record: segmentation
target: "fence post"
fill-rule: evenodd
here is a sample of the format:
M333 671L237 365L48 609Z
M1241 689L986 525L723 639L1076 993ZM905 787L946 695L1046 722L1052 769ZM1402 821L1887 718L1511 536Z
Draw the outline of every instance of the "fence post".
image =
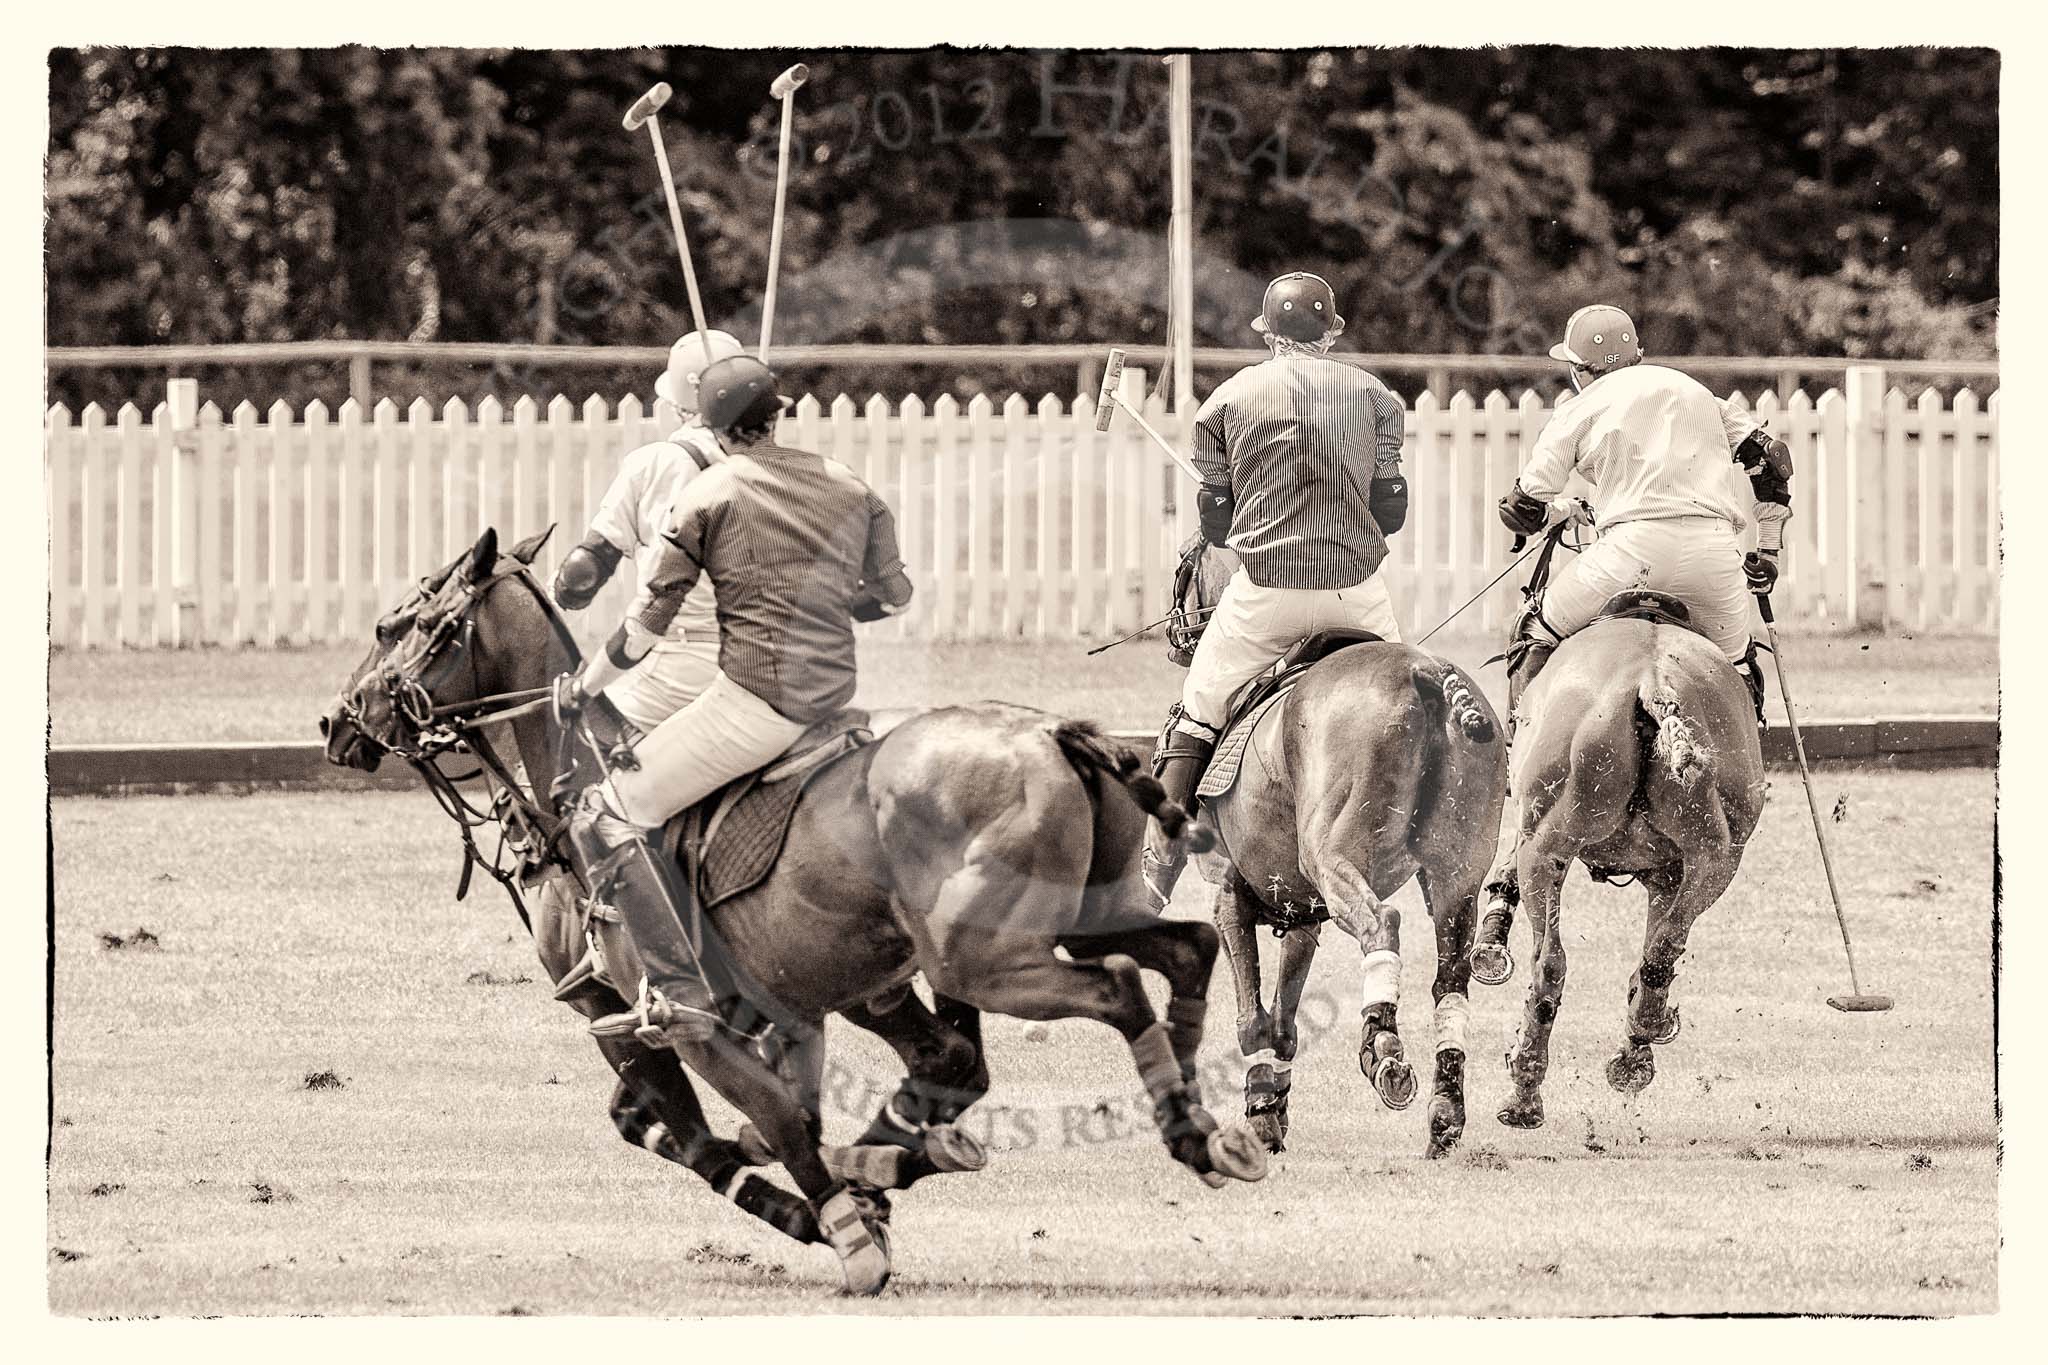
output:
M1887 564L1896 547L1886 544L1885 522L1886 486L1898 473L1885 468L1883 434L1884 370L1879 366L1855 365L1848 368L1845 381L1847 412L1848 551L1850 576L1850 619L1855 628L1884 624L1887 605Z
M188 648L200 642L196 595L198 543L199 493L197 436L198 388L196 379L172 377L167 382L167 412L170 434L170 449L165 456L170 463L169 494L171 505L171 557L176 608L175 644Z

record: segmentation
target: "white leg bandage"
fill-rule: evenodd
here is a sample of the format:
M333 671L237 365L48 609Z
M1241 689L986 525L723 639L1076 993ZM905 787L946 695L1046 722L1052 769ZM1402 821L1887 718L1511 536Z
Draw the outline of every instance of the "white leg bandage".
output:
M1383 949L1367 953L1364 962L1364 977L1362 989L1362 1010L1370 1011L1375 1005L1397 1005L1399 994L1400 960L1398 953Z
M1465 1038L1470 1012L1468 997L1461 993L1453 992L1445 995L1435 1006L1436 1051L1441 1052L1454 1050L1462 1052L1466 1050Z

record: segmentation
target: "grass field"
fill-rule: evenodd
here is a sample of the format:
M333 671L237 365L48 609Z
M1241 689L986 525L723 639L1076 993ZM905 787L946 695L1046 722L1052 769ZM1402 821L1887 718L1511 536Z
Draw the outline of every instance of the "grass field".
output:
M1466 1145L1447 1163L1423 1161L1424 1111L1382 1112L1354 1068L1358 952L1333 932L1308 989L1290 1145L1263 1184L1209 1191L1172 1164L1127 1105L1137 1086L1126 1051L1099 1026L990 1020L989 1170L928 1181L898 1201L895 1284L877 1301L841 1300L830 1255L775 1238L682 1171L618 1141L603 1113L611 1078L568 1009L551 1003L523 931L493 887L455 904L456 844L424 797L388 793L56 801L54 1123L49 1181L49 1304L59 1314L695 1313L821 1311L1521 1314L1764 1311L1951 1315L1996 1307L1997 1167L1991 1044L1991 773L1825 773L1822 807L1846 797L1836 850L1870 987L1898 996L1893 1014L1841 1016L1821 1003L1846 983L1797 787L1783 773L1736 887L1699 925L1674 991L1686 1032L1660 1053L1657 1083L1630 1102L1603 1082L1642 925L1641 893L1571 881L1564 914L1571 973L1547 1092L1550 1126L1523 1134L1494 1122L1524 980L1476 995ZM872 1039L835 1028L828 1130L849 1137L898 1069ZM1431 938L1411 887L1405 1013L1411 1049L1427 1051ZM1228 969L1219 963L1206 1058L1235 1072Z
M365 652L366 643L342 647L176 651L58 651L50 661L51 716L55 743L312 739L316 718ZM1117 728L1153 729L1178 693L1185 672L1169 662L1159 638L1136 641L1091 659L1080 642L940 644L896 641L865 633L860 646L860 704L875 707L947 705L991 699L1018 701L1059 713L1095 718ZM1802 718L1994 713L1998 699L1998 642L1991 637L1788 636L1787 660ZM1500 645L1490 638L1444 633L1429 646L1477 675L1498 707L1505 699L1503 670L1480 666ZM1772 681L1772 709L1780 704Z

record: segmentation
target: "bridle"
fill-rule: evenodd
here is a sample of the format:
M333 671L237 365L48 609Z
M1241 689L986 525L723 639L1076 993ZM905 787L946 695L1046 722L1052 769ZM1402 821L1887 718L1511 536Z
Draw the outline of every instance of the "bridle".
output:
M353 688L339 710L366 744L411 766L461 833L465 858L455 898L466 899L474 870L480 866L505 889L529 934L533 925L521 890L543 879L552 867L575 872L560 848L561 822L549 799L525 789L485 735L483 727L510 722L552 704L549 687L483 696L445 705L436 702L432 693L466 662L473 684L481 680L475 645L477 611L497 585L515 579L538 602L575 669L583 656L558 609L522 560L506 555L503 566L479 581L465 581L459 595L430 622L425 646L404 666L387 655L379 660L375 679L401 731L386 739L369 729ZM478 761L476 770L456 777L439 765L441 755L466 751ZM558 763L565 773L572 763L576 727L562 726ZM489 858L476 843L477 829L495 824L500 838ZM413 596L428 600L444 587L450 574L421 581ZM420 607L401 604L384 622L411 620L417 630ZM480 779L484 782L481 802L460 785Z

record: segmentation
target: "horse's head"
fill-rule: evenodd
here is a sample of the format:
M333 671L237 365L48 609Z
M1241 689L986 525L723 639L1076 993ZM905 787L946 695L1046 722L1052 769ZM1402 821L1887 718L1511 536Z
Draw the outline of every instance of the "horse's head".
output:
M374 642L319 722L328 762L374 772L384 753L417 754L420 738L439 708L457 705L492 693L511 661L539 662L547 657L551 625L540 591L497 594L492 590L507 579L522 577L552 532L552 526L500 555L495 529L487 529L473 547L424 580L378 621Z
M1240 564L1239 556L1228 548L1209 545L1198 533L1183 544L1172 595L1173 613L1168 629L1169 651L1176 662L1186 666L1225 586Z

